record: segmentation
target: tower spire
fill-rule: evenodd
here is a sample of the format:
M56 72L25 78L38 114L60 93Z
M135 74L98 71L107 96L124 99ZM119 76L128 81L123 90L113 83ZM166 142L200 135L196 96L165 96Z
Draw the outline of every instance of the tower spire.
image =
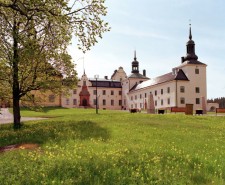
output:
M195 60L195 62L198 58L198 57L195 53L195 43L192 39L191 24L190 22L189 27L190 25L189 32L189 41L186 43L187 53L185 57L182 57L181 62L182 60L182 63L186 61L191 61Z
M85 69L84 60L84 56L82 57L83 59L83 69L85 75Z
M191 23L189 23L190 28L189 29L189 39L192 40L192 36L191 27Z
M134 60L136 61L137 60L136 55L136 49L134 52Z

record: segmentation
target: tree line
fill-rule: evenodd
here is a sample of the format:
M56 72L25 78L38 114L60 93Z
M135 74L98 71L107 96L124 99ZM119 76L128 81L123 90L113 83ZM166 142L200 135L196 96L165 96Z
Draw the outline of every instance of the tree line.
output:
M210 99L209 98L208 103L218 103L220 108L225 108L225 97L220 97L218 98Z

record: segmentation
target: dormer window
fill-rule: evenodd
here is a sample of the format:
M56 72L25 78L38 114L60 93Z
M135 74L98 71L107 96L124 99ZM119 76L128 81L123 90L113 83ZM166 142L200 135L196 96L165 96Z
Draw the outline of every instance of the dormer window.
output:
M175 75L177 74L178 69L174 68L172 70L172 74Z

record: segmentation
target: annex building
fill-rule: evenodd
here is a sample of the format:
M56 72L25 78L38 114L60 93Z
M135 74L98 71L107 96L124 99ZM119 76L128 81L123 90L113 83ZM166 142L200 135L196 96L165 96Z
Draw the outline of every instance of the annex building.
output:
M142 75L139 70L139 63L137 60L135 51L134 60L131 65L132 68L131 73L128 77L126 73L121 66L117 71L116 69L110 79L106 75L104 79L90 78L84 73L78 83L77 89L71 90L69 96L62 96L62 106L70 108L77 107L95 107L97 102L99 109L115 109L119 110L124 109L150 109L152 106L155 109L167 109L173 107L184 107L188 104L193 104L193 110L206 109L207 94L206 71L207 65L199 61L195 51L195 43L192 39L191 27L190 26L189 35L189 39L186 44L186 56L181 57L181 63L172 69L166 74L153 78L146 77L146 72L144 69Z

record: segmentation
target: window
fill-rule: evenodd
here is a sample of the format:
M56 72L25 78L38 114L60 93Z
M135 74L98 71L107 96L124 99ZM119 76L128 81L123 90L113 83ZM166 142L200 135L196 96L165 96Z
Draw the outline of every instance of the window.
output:
M119 95L122 95L122 91L119 91Z
M185 104L185 99L186 98L182 97L180 99L180 104Z
M142 94L140 94L140 99L142 99Z
M77 99L73 99L73 105L77 105Z
M126 106L126 99L124 99L124 106Z
M163 99L161 99L161 105L163 105Z
M200 88L198 87L195 88L196 93L200 93Z
M145 93L145 98L147 98L147 93Z
M97 91L95 90L93 90L93 94L96 95L97 93Z
M112 89L111 91L111 95L114 95L114 91Z
M167 93L170 93L170 87L167 87Z
M49 102L55 102L55 96L53 95L49 95Z
M131 100L133 100L133 96L131 96Z
M185 92L185 87L184 86L180 86L180 92L183 93Z
M93 99L93 104L96 105L96 99Z
M137 100L137 95L135 95L135 100Z
M83 86L86 86L86 81L83 81Z
M140 108L142 108L142 103L140 103Z
M67 97L66 101L66 105L69 105L69 99Z
M102 94L105 95L106 95L106 90L102 90Z
M170 105L170 98L167 99L167 104Z
M155 106L157 106L157 100L155 100Z
M199 74L199 69L197 67L195 70L195 74Z
M73 91L73 94L77 94L77 90L75 88Z
M122 106L122 100L119 100L119 106Z
M114 106L114 100L111 100L111 105Z
M200 98L196 98L196 104L200 104Z
M163 89L161 89L161 96L163 93Z
M157 90L155 90L155 96L157 96Z
M103 99L103 105L106 105L106 101L107 100Z
M133 109L133 104L131 104L131 108Z

